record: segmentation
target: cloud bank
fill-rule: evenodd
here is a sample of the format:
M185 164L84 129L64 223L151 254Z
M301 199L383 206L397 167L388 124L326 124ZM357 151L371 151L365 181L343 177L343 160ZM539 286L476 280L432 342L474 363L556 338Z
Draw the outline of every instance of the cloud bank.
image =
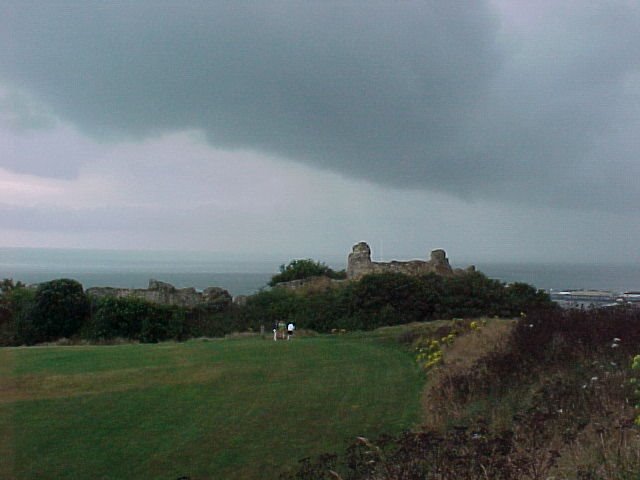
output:
M640 119L640 6L630 2L567 2L559 6L554 2L313 2L28 2L8 1L0 7L0 83L9 90L25 92L63 121L103 142L136 141L177 131L200 130L213 147L259 152L390 187L444 192L469 200L482 199L593 210L631 210L640 200L637 130ZM83 162L42 165L43 160L24 158L0 165L19 172L66 178L76 176ZM14 114L42 123L44 118L14 107Z

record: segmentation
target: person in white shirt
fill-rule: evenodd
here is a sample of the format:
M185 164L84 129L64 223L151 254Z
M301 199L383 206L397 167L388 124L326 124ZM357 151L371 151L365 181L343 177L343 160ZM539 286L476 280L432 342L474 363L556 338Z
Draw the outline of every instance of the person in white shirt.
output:
M290 340L291 336L294 334L295 326L293 323L289 323L287 327L287 340Z

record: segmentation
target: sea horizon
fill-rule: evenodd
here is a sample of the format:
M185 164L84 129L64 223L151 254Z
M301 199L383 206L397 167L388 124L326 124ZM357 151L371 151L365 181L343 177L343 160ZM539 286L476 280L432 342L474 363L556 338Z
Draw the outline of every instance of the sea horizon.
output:
M276 254L227 254L206 252L150 251L122 250L0 247L0 278L9 278L29 284L38 283L58 278L72 278L80 282L86 288L99 287L146 288L150 279L164 281L179 288L192 287L201 290L210 286L217 286L227 289L234 296L254 293L266 287L272 275L276 274L280 265L287 262L292 258L307 258L299 256L284 259ZM640 265L635 264L524 262L507 261L495 262L475 262L476 268L487 276L506 283L523 282L547 291L569 289L594 289L621 292L640 289ZM346 254L342 257L335 255L316 258L337 270L346 268ZM464 268L468 265L452 263L453 267Z

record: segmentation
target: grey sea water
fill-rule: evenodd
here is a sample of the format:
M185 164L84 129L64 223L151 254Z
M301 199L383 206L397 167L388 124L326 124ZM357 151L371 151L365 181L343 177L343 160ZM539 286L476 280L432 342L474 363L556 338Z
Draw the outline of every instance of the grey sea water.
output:
M0 248L0 278L11 278L28 283L36 283L59 278L73 278L82 283L84 287L105 286L136 288L145 288L150 278L168 282L180 288L191 287L202 289L211 286L218 286L228 289L232 295L251 294L264 287L281 263L286 263L289 259L235 255L224 255L209 253L82 250L10 248ZM621 292L640 289L640 265L537 264L531 263L478 263L477 268L488 276L505 282L524 281L544 290L583 289L600 289ZM336 269L345 268L346 258L320 259Z
M201 290L210 286L220 286L229 290L232 295L242 295L254 293L265 286L273 274L278 271L278 262L274 260L267 260L201 253L181 252L167 252L46 249L0 248L0 278L12 278L28 284L42 282L58 278L72 278L79 281L86 288L98 286L106 286L132 288L146 288L150 279L156 279L170 283L179 288L194 287Z
M600 264L567 264L497 263L495 264L477 264L478 269L490 277L499 279L508 283L518 281L528 283L545 290L588 289L605 290L621 293L627 291L640 290L640 265Z

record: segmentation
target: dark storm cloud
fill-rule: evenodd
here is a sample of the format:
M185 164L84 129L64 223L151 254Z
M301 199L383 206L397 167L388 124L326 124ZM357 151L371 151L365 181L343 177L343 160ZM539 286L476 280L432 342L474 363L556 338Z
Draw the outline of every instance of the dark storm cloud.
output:
M0 82L29 91L61 117L100 138L142 137L179 129L203 129L212 145L259 150L391 186L436 189L468 197L484 196L592 208L635 204L640 198L637 186L624 183L628 176L610 171L637 171L634 147L639 108L637 95L625 91L627 79L640 65L639 9L628 3L610 3L604 8L574 4L575 11L566 10L521 34L509 28L490 5L479 2L251 2L15 2L0 7Z

